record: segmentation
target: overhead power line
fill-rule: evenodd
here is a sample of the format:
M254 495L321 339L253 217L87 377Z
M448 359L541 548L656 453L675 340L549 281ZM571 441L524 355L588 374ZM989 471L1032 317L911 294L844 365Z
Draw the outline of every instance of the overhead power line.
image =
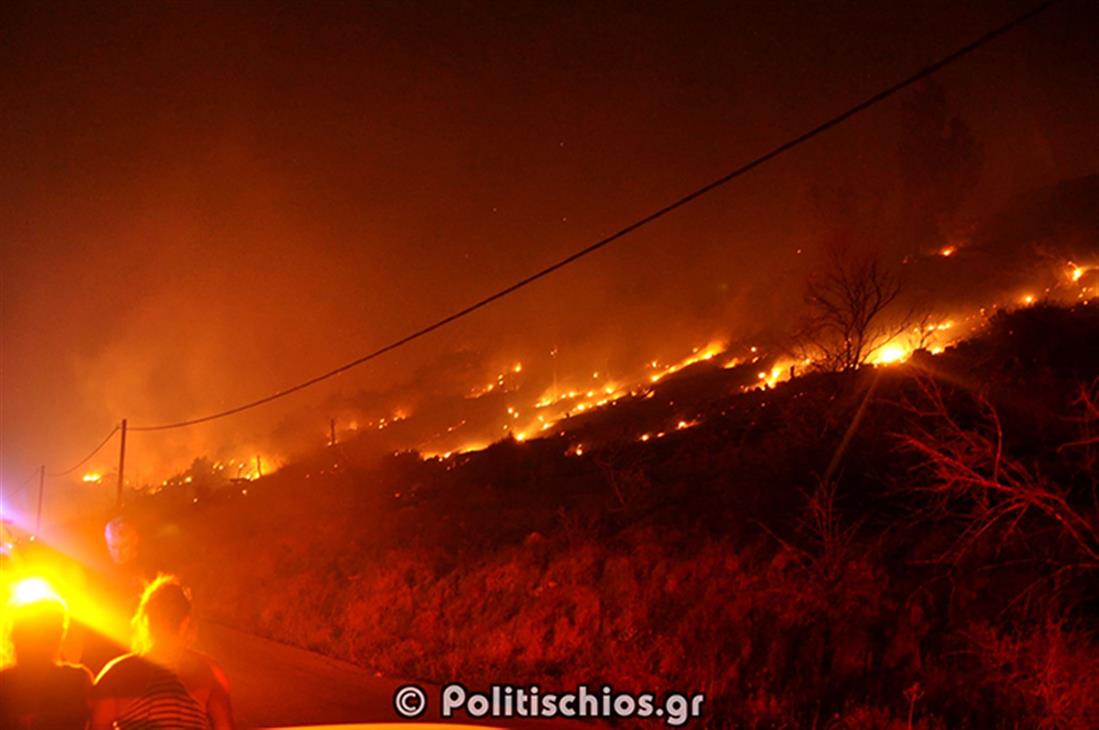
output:
M365 355L324 373L266 396L231 408L195 418L160 424L130 426L131 431L157 431L181 428L201 424L234 415L280 399L334 377L412 342L467 316L611 244L702 197L885 100L900 91L968 55L995 39L1038 16L1064 0L1048 0L1034 8L989 31L947 55L812 128L650 214L542 269L484 298Z
M33 479L38 476L40 467L37 467L29 473L19 485L9 490L7 490L0 488L0 495L7 499L12 499L23 490L30 485Z
M115 426L112 430L88 455L72 466L67 469L57 472L47 473L46 477L55 478L66 476L83 466L88 462L105 447L119 430L119 426Z

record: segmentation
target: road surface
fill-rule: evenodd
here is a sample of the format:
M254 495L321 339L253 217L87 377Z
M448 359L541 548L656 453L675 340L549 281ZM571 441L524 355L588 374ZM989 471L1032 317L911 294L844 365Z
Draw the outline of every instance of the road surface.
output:
M207 621L201 625L198 648L216 660L229 675L235 716L240 728L258 728L355 723L393 723L399 720L393 708L393 697L396 690L408 682L377 676L351 664L261 638ZM522 730L593 729L596 724L551 720L529 720L525 722L499 722L471 723ZM418 722L441 721L437 712L438 688L425 686L429 699L429 709ZM451 719L446 725L452 728L460 722Z

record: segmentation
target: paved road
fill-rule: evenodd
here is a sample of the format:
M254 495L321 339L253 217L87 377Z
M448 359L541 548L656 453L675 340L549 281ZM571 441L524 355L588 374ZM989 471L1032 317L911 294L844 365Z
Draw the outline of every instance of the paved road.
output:
M393 692L406 682L377 676L353 665L214 624L204 623L200 630L199 649L217 660L230 677L235 716L241 728L257 728L355 723L395 723L398 719L392 705ZM496 727L504 726L518 730L555 730L562 728L589 730L597 726L585 723L544 720L531 720L524 723L495 723ZM429 709L420 722L441 721L433 705L437 705L437 688L426 687L429 699ZM453 730L457 723L452 720L445 726ZM411 725L403 725L403 730L411 730Z

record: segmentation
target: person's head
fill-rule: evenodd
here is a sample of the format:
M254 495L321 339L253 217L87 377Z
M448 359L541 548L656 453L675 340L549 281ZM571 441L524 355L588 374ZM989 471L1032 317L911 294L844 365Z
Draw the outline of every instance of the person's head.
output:
M134 562L138 556L139 534L137 529L133 522L124 516L119 515L107 523L104 534L110 559L117 565L124 565Z
M190 592L174 575L160 574L146 587L133 620L134 630L134 649L140 653L147 653L163 649L169 651L185 647L190 642L192 635L192 604Z
M20 597L18 589L9 604L10 626L10 641L16 664L22 666L40 666L55 663L59 657L62 643L67 632L69 619L67 606L61 598L49 590L35 590L38 586L30 586L28 581L26 595Z

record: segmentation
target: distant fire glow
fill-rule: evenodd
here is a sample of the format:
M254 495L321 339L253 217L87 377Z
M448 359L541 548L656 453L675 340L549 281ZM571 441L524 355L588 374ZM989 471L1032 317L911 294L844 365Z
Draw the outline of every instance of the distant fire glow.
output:
M552 348L541 369L526 358L506 360L496 366L491 375L463 392L465 400L498 399L498 416L463 415L430 436L409 432L411 441L398 446L417 449L426 458L449 459L455 455L479 451L504 437L521 444L539 438L566 434L570 420L616 405L622 398L651 397L666 380L690 367L720 359L717 366L728 369L756 366L741 391L770 389L818 367L812 360L768 347L713 341L691 347L681 357L656 356L645 359L633 367L581 367L568 374L558 372L558 350ZM1002 302L929 322L914 324L870 354L869 365L891 365L906 361L918 349L937 354L958 340L968 336L1002 306ZM193 490L204 488L210 475L226 482L253 482L276 471L285 459L263 454L219 459L209 466L210 474L188 470L157 482L150 492L171 488L185 488L189 499ZM413 417L415 408L390 406L385 412L348 417L341 431L351 438L386 429ZM1083 299L1089 288L1084 285L1094 267L1068 261L1059 274L1072 289L1073 298ZM665 432L648 432L635 436L642 443L655 442L669 433L698 425L698 420L687 417L668 423ZM106 475L100 470L91 470L80 478L86 485L102 484ZM1039 300L1033 289L1015 297L1015 306L1031 306ZM958 253L953 243L935 252L944 258ZM344 442L337 434L334 441L325 429L325 444L330 447ZM569 455L582 455L584 447L578 444L569 449ZM553 362L552 383L544 369ZM1054 292L1045 287L1046 297L1055 297Z
M522 444L540 436L565 435L569 420L613 406L626 397L652 397L665 381L689 367L721 358L719 368L732 369L758 364L750 383L741 386L742 392L771 388L811 371L819 365L810 359L753 345L732 346L717 340L690 348L689 354L679 358L651 357L634 369L610 373L599 367L565 376L555 372L552 383L524 406L522 397L532 386L538 370L514 363L501 370L488 382L467 391L469 400L507 395L507 401L500 404L499 416L494 424L465 418L445 428L445 432L419 444L420 451L425 457L449 459L453 455L481 450L504 436ZM999 302L939 319L910 324L905 330L870 353L868 365L892 365L907 361L918 349L935 355L979 329L1005 302ZM1070 280L1079 286L1088 272L1086 267L1070 264ZM639 443L652 443L664 437L666 432L644 432L635 436ZM696 419L669 422L667 433L698 425ZM1015 300L1015 306L1031 306L1039 297L1028 292ZM584 446L574 445L566 453L579 457L584 451ZM957 247L949 246L937 252L944 256L954 255ZM556 359L556 349L548 351Z
M898 344L890 344L883 347L877 355L874 361L881 364L891 364L899 362L906 358L908 353L905 348Z

